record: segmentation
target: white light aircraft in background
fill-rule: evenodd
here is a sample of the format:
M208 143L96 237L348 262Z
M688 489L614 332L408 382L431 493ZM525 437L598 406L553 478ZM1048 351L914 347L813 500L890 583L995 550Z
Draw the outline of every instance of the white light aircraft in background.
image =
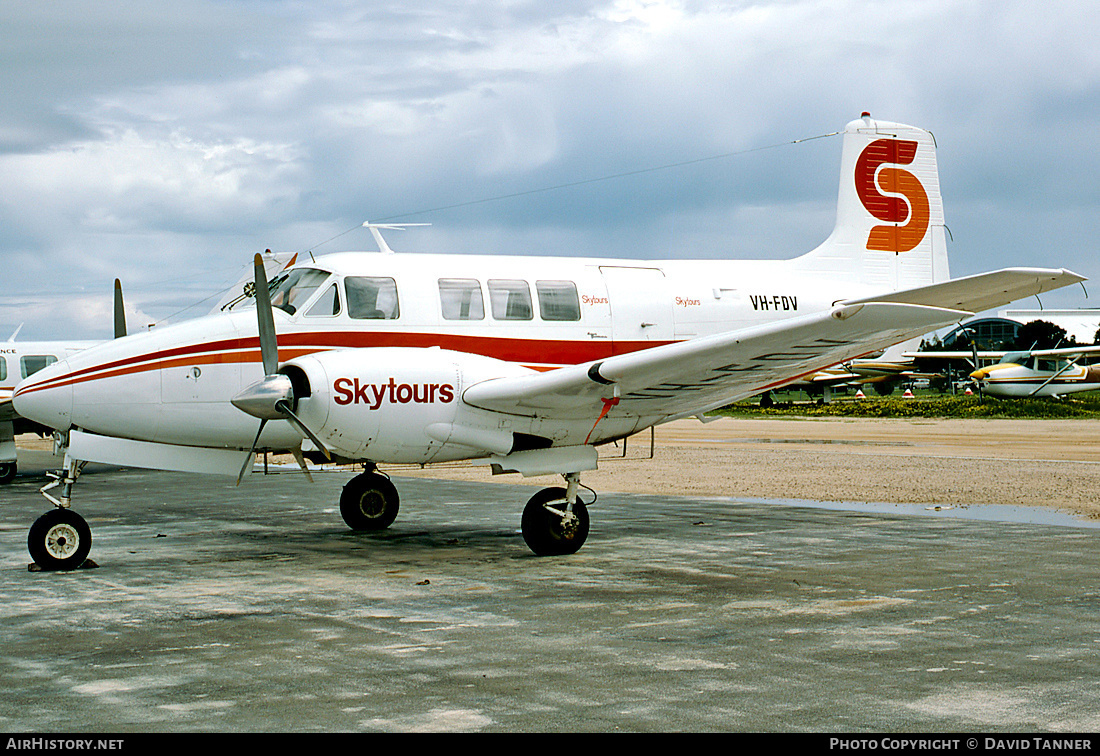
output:
M1100 367L1077 363L1083 356L1100 352L1100 346L1086 346L1008 352L995 364L980 368L971 373L970 377L978 383L982 392L993 396L1016 397L1051 396L1056 398L1066 394L1100 389Z
M49 433L52 429L20 417L14 408L12 399L15 387L23 380L49 365L101 342L97 340L84 340L16 342L21 325L6 342L0 343L0 484L11 483L17 472L17 452L14 437L19 434L29 432ZM114 288L114 336L118 338L126 335L126 330L121 283L116 278Z
M0 484L11 483L17 472L16 435L29 432L39 432L47 434L53 430L19 417L13 406L12 397L15 387L20 381L51 364L101 342L95 341L65 341L21 342L14 341L18 331L5 342L0 342Z
M27 542L32 556L44 569L77 567L89 553L91 534L86 522L69 507L80 463L92 461L231 475L251 471L259 450L290 450L300 459L319 454L365 466L344 488L339 506L346 522L357 531L385 528L398 514L398 493L376 464L478 460L501 472L563 475L565 485L541 490L526 504L521 520L524 540L539 555L574 553L587 538L590 514L578 493L581 473L597 468L597 447L674 419L695 416L1024 297L1084 280L1064 269L1013 268L950 281L934 142L927 131L862 115L844 130L837 218L833 233L815 250L791 260L760 261L595 259L388 253L340 253L297 264L268 282L258 255L255 305L108 342L55 363L20 384L13 399L18 412L66 435L65 469L59 473L57 506L34 522Z

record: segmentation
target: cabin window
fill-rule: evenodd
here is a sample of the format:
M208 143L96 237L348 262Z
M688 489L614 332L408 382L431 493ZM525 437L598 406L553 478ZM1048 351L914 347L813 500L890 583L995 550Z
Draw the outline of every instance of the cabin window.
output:
M547 321L577 321L581 320L579 298L575 284L570 281L559 281L545 280L536 282L536 286L541 318Z
M51 364L57 362L57 357L50 355L27 355L20 358L21 374L24 379Z
M489 293L493 318L500 320L530 320L534 317L529 286L527 282L522 280L509 280L497 279L488 281Z
M447 320L483 320L485 316L484 305L481 287L479 281L475 279L466 279L446 278L438 280L439 292L443 318Z
M6 358L0 356L0 381L6 380L7 376L7 365Z
M271 304L293 315L313 294L330 275L326 272L314 269L303 268L293 270L273 280L270 285L270 294Z
M340 311L340 303L336 284L333 284L319 297L306 313L307 317L330 317L339 315Z
M396 284L394 279L385 277L346 277L345 284L348 314L353 319L398 319L400 312Z

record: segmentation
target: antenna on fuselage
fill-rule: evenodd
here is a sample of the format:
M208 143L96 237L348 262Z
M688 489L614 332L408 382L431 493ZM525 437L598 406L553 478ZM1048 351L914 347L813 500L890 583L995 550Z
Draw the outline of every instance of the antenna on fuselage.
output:
M388 245L380 232L381 229L392 230L404 230L408 227L419 226L430 226L430 223L379 224L367 221L362 224L363 228L369 229L379 248L379 252L386 254L393 254L393 250Z

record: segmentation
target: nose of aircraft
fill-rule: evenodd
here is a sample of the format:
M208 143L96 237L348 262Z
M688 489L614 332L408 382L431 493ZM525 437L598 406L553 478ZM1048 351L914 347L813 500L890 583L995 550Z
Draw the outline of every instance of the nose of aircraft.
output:
M70 371L66 359L52 364L24 380L16 387L13 397L13 405L17 413L24 418L58 430L68 429L71 425L73 409L73 384L60 379Z

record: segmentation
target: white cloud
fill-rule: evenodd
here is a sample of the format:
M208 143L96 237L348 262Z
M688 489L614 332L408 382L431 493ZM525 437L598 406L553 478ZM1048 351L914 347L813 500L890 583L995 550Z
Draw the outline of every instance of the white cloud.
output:
M0 259L9 286L26 293L74 292L119 274L134 287L174 285L166 271L186 269L188 281L242 262L261 248L306 249L360 222L758 147L837 130L861 111L930 128L937 133L948 223L956 238L957 274L1040 258L1097 276L1089 242L1100 230L1095 177L1100 160L1089 146L1100 115L1100 50L1092 40L1100 9L1094 2L1031 3L970 0L792 0L777 2L435 2L410 6L336 0L318 3L152 2L41 4L20 0L0 6L0 24L12 39L0 69L10 95L0 125ZM834 199L839 145L823 144L740 155L718 162L432 213L433 230L400 239L407 249L444 242L452 249L658 256L668 247L685 254L765 256L817 243ZM370 246L351 234L337 243Z

